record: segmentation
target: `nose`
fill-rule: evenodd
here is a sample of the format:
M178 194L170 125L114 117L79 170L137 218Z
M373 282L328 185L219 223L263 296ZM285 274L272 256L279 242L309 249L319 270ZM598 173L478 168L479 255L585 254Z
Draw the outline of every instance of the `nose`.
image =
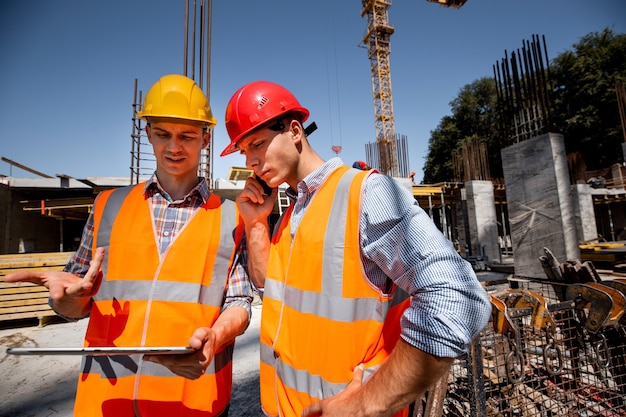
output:
M181 149L182 140L176 136L174 136L168 141L167 145L167 149L170 151L176 151Z
M259 165L259 159L251 154L249 153L247 154L246 155L246 167L250 169L253 169Z

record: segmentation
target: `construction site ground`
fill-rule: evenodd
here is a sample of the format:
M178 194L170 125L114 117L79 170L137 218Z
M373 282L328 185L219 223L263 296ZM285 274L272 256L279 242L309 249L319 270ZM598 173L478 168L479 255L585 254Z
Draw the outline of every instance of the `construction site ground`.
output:
M27 356L6 354L6 347L81 347L88 320L68 323L56 317L41 327L37 326L37 320L20 322L6 323L0 329L0 417L69 417L73 415L73 408L77 379L81 360L80 356ZM233 392L229 416L236 417L251 417L262 416L259 399L259 325L261 317L261 301L255 298L251 322L246 332L236 340L233 364ZM505 280L509 274L485 271L476 273L481 281Z
M57 318L42 327L37 327L37 320L30 321L7 323L0 330L0 417L73 417L73 408L81 357L77 356L31 356L6 354L6 347L81 347L88 320L84 319L77 322L68 322ZM259 326L261 314L261 302L255 299L251 322L246 332L236 340L233 364L233 393L229 415L240 417L262 416L259 399Z

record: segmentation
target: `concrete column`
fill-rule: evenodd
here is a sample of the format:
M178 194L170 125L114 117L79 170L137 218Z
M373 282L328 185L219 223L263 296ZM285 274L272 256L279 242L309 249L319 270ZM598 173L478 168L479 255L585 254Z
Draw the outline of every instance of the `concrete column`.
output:
M493 185L491 181L483 181L475 180L466 182L465 186L467 202L467 211L468 223L471 239L471 251L474 256L487 256L489 262L500 262L500 250L498 242L498 232Z
M555 133L548 133L513 145L502 150L502 158L511 231L515 270L516 275L540 278L546 278L538 258L544 255L543 248L548 247L560 262L580 258L574 206L567 165L563 136Z
M573 196L574 200L577 232L580 241L590 241L597 238L598 234L593 203L592 188L587 184L575 184Z
M613 164L611 167L611 172L613 184L614 187L624 188L624 178L622 174L622 168L621 164Z

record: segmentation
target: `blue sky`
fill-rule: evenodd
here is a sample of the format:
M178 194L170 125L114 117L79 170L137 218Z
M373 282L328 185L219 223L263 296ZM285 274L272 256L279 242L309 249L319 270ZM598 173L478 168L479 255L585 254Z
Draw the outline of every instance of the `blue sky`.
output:
M184 40L184 0L118 0L96 1L72 0L4 0L0 9L0 155L49 175L64 174L79 178L94 176L129 176L132 127L131 123L134 79L144 94L160 75L183 72ZM331 145L343 146L339 156L348 164L365 157L365 144L375 142L371 74L365 48L359 46L366 29L366 19L361 17L361 1L349 0L288 1L217 0L213 2L210 102L218 122L215 132L214 177L225 178L230 166L244 166L244 158L235 154L221 159L218 154L228 143L223 121L226 102L242 84L259 79L277 82L292 90L311 114L319 129L309 138L324 159L334 156ZM545 36L550 60L577 43L582 36L609 27L617 33L626 33L626 0L470 0L460 9L450 9L422 0L393 0L388 14L395 31L391 39L391 74L396 132L408 136L410 169L417 171L416 179L421 179L430 134L444 116L451 114L449 104L463 86L483 76L493 76L493 65L534 35ZM30 173L0 161L0 174L32 178Z

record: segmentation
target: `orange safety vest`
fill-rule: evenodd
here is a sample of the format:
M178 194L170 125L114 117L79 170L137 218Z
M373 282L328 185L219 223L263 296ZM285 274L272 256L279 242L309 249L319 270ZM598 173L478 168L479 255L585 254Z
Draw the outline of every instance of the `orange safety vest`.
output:
M261 346L260 379L261 401L264 412L271 416L300 416L302 409L311 403L334 395L342 391L351 381L354 367L364 363L366 379L382 364L392 351L400 336L400 317L408 305L408 296L394 285L389 294L384 294L370 283L361 264L359 222L363 184L369 172L341 167L331 173L328 179L313 198L302 219L292 242L290 234L291 207L280 221L272 239L264 293L260 336ZM396 415L409 415L407 409Z
M102 268L104 276L99 291L94 298L84 346L187 346L193 331L200 327L211 326L219 316L227 283L228 270L232 260L237 213L234 203L212 194L205 204L196 210L170 246L160 255L157 245L149 200L144 197L144 184L102 192L94 204L94 235L93 250L103 246L106 250ZM215 416L220 414L230 402L232 385L232 355L235 344L231 343L217 353L204 375L194 381L177 376L161 365L144 361L141 355L117 356L87 356L83 360L75 402L75 416L147 417L152 416Z

